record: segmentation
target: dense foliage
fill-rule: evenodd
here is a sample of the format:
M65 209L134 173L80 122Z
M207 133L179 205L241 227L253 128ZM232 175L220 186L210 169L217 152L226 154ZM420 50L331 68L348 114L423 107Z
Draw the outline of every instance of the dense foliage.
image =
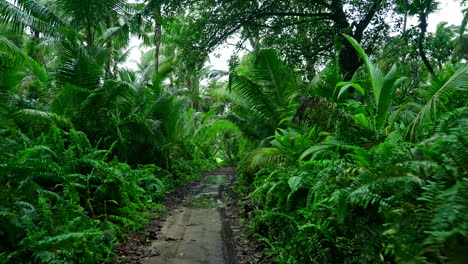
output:
M137 12L139 7L120 1L88 1L88 6L79 1L1 1L0 6L0 97L0 186L0 263L97 263L105 260L112 263L116 260L112 247L127 234L144 227L148 218L163 210L162 202L167 194L179 185L195 179L204 171L216 165L215 158L231 159L235 153L226 154L221 146L225 134L238 132L233 125L216 117L216 111L209 108L202 112L191 109L191 98L180 85L187 77L176 75L178 62L169 51L160 61L162 65L157 73L150 55L145 55L137 70L126 69L118 64L128 57L129 51L125 50L128 40L120 35L112 36L120 27L119 21L126 15ZM166 83L167 78L175 83Z
M279 105L274 95L281 94L283 98L293 98L292 94L284 96L286 90L298 91L297 83L284 76L292 73L270 49L255 54L252 75L233 79L233 92L249 104L251 115L258 117L257 124L277 123L275 134L260 142L260 147L253 149L240 163L241 174L238 188L241 192L252 191L251 201L255 208L251 221L251 232L268 246L269 251L278 263L462 263L466 259L468 198L468 181L465 162L468 157L465 147L468 137L466 122L468 117L466 91L468 84L468 65L446 63L430 84L417 87L416 96L407 97L399 105L396 99L407 81L399 76L396 65L386 73L373 63L354 39L347 37L364 60L364 67L349 81L342 80L332 65L313 81L298 107L295 103L286 104L298 110L291 113ZM267 53L268 64L276 66L260 67ZM263 111L269 113L269 120L262 115ZM281 119L272 119L278 111Z
M436 0L314 1L234 0L153 0L135 1L113 0L0 0L0 263L96 263L117 261L111 248L130 233L145 226L148 218L163 210L162 201L177 186L195 179L205 170L222 160L238 162L239 174L235 190L243 196L251 234L265 244L267 253L278 263L462 263L466 259L468 211L467 140L468 37L466 33L468 9L462 10L464 18L458 27L441 22L435 32L428 32L429 15L437 11L440 3ZM207 66L207 55L234 35L239 41L235 45L245 56L231 58L229 72ZM135 68L128 68L132 37L140 39L142 55ZM411 18L419 20L414 26L408 22Z

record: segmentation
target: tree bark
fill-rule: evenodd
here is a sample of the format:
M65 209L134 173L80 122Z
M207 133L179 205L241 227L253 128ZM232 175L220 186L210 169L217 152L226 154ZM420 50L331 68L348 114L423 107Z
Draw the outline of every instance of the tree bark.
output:
M114 77L113 75L112 68L112 64L114 60L113 55L113 46L111 40L109 39L106 45L106 48L109 49L109 57L107 61L106 60L105 71L107 77ZM108 28L110 28L112 26L111 22L110 17L107 17L106 22Z
M372 5L367 13L363 18L356 26L355 33L354 31L353 37L359 42L362 40L363 34L365 30L368 26L372 20L372 18L374 18L376 13L381 9L382 0L374 0L373 4Z
M90 16L86 16L86 28L85 32L87 45L86 48L88 52L93 46L94 48L94 35L93 26L90 19ZM87 6L89 9L90 5L90 1L88 0Z
M159 60L161 41L162 30L161 19L161 8L162 7L158 6L155 11L154 15L155 29L155 34L154 38L155 42L155 53L154 57L155 63L155 73L157 74L159 71Z
M406 36L407 30L407 25L408 11L405 11L403 24L402 35L405 36Z
M94 45L94 39L92 27L91 26L89 21L87 26L86 33L86 40L87 44L86 49L89 51Z
M370 8L362 19L356 26L353 33L350 23L346 19L346 14L343 9L343 4L341 0L333 0L331 4L333 15L332 17L339 32L347 34L355 38L357 42L361 42L363 37L363 33L377 13L381 8L383 0L375 0ZM358 54L352 45L342 36L339 36L340 42L343 46L339 52L339 62L341 70L344 76L345 80L349 80L361 65L361 62Z
M338 45L342 44L342 47L338 47L338 51L339 53L338 58L340 69L344 76L346 80L350 79L354 73L359 67L360 63L358 55L356 51L352 46L344 37L340 35ZM338 34L342 33L352 35L352 30L349 23L346 19L346 15L343 9L343 5L341 0L333 0L331 4L332 12L333 13L332 18L334 22L337 29Z
M420 31L418 43L418 48L421 59L422 59L425 66L433 78L437 78L435 74L435 72L426 55L424 48L424 43L425 35L427 31L427 14L423 12L420 12L419 17L420 15L420 23L419 25Z
M192 108L197 111L199 111L199 88L197 83L195 83L196 81L196 77L193 76L189 70L186 71L187 77L186 76L187 87L191 95L192 104Z

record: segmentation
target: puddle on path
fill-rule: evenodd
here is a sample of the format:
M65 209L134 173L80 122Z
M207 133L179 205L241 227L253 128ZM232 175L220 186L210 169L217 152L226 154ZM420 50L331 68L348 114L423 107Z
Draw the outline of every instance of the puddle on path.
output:
M217 206L217 194L215 193L205 193L199 195L192 200L192 202L187 207L201 209L216 208Z
M219 186L228 182L228 175L208 175L205 180L205 184L200 194L194 197L190 204L188 204L188 207L196 209L222 208L226 206L219 200L218 194Z
M174 209L164 223L158 236L164 239L154 240L148 250L151 252L159 252L143 260L142 263L149 264L193 264L197 263L212 264L221 264L225 263L224 248L224 243L222 234L223 230L223 222L219 208L226 208L219 196L223 189L221 186L228 184L230 175L209 175L205 179L200 191L198 195L194 196L188 204Z
M224 184L228 182L228 176L226 175L209 175L211 176L207 176L205 182L207 184L218 184L216 185Z

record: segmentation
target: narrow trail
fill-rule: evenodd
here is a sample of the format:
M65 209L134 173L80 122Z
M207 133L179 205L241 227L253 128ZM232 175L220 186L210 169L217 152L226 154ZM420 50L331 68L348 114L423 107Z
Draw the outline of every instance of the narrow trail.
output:
M229 226L224 223L225 213L225 205L222 200L224 187L231 182L235 174L235 167L223 167L212 172L206 176L195 195L187 198L185 203L169 211L166 218L161 220L161 227L156 240L152 241L150 246L145 251L150 253L146 258L140 259L141 263L150 264L225 264L238 263L232 242L232 232Z

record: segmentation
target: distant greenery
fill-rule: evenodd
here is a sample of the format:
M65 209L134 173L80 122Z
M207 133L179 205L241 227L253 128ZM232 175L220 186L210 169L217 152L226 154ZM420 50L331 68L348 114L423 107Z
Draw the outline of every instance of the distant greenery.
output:
M196 179L205 171L226 162L237 162L239 171L235 190L255 209L249 215L250 234L266 245L266 251L279 263L464 263L466 256L468 212L467 143L468 34L468 11L465 0L459 2L464 17L459 27L440 23L435 33L427 32L428 16L437 11L442 1L430 0L419 1L377 0L373 1L333 0L329 1L161 0L126 1L122 0L13 0L0 3L0 263L97 263L117 261L112 249L123 238L144 227L148 219L164 210L162 203L167 194L179 186ZM229 72L207 66L208 54L237 32L236 52L244 51L244 57L231 56ZM144 50L135 70L126 68L132 48L128 47L132 37L141 39L142 45L134 49ZM418 17L417 25L408 25L411 17Z

